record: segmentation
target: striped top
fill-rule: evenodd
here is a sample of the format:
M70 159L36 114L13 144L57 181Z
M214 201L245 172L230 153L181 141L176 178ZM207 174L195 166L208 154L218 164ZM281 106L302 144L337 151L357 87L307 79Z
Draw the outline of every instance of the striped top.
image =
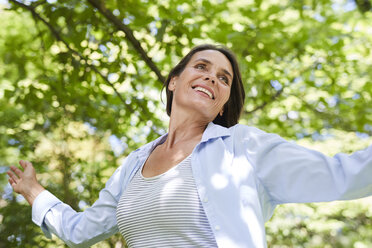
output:
M142 166L135 175L120 199L117 209L117 223L120 231L127 243L129 247L218 247L199 198L197 190L192 173L191 164L191 155L165 173L153 177L147 178L143 177L142 172Z

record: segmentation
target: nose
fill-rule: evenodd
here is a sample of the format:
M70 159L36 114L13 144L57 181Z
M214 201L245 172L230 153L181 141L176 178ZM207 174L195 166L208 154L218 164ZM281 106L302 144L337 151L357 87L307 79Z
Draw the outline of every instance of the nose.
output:
M210 76L206 76L203 78L207 81L211 81L213 85L215 83L215 79Z

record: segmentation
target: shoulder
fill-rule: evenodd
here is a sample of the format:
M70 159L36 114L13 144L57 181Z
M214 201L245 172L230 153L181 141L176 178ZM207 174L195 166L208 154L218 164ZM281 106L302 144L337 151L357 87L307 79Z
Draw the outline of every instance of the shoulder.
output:
M264 145L268 145L280 142L280 143L284 141L285 140L278 135L273 133L271 133L267 132L255 127L239 124L236 125L230 128L231 130L230 132L235 144L240 144L245 143L243 144L248 145L254 147L258 147Z
M168 134L167 133L150 142L144 145L143 145L131 153L129 156L134 157L141 157L145 156L147 157L152 150L158 145L162 143L166 140Z
M208 144L212 144L217 140L222 140L226 146L228 144L241 145L248 142L252 145L269 141L275 139L280 138L279 136L274 134L268 133L255 127L239 124L237 124L229 128L214 124L210 123L207 128L202 138L202 143L207 142Z
M231 138L239 140L261 136L269 135L273 135L254 127L240 124L237 124L229 128L218 125L211 122L207 127L203 135L202 141L204 141L216 138L221 138L225 139L227 138Z
M248 134L246 135L255 134L267 134L266 132L262 130L252 126L249 126L241 124L237 124L232 127L229 128L232 129L233 129L234 133L243 134Z
M221 126L212 122L210 123L209 123L204 133L204 137L202 138L209 138L222 137L238 135L248 136L252 134L265 134L265 132L257 128L240 124L237 124L231 127L227 127Z
M277 135L269 133L266 132L258 128L241 124L237 124L232 127L228 128L231 129L231 134L235 140L243 140L250 139L261 138L270 136L274 135L277 136Z

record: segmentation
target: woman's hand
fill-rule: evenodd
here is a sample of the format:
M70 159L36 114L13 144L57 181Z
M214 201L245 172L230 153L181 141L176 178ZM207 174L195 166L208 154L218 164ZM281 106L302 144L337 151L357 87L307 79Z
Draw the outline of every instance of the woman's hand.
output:
M24 196L24 197L31 206L35 199L44 189L38 182L36 177L36 173L34 168L30 162L21 160L19 163L22 167L23 171L14 166L10 166L10 170L6 173L9 175L9 182L12 187L14 191Z

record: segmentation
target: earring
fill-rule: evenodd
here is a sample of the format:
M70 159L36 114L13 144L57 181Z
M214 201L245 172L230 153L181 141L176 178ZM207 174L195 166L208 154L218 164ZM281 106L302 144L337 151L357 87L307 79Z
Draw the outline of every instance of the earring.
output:
M223 110L221 110L219 114L222 118L223 115Z

